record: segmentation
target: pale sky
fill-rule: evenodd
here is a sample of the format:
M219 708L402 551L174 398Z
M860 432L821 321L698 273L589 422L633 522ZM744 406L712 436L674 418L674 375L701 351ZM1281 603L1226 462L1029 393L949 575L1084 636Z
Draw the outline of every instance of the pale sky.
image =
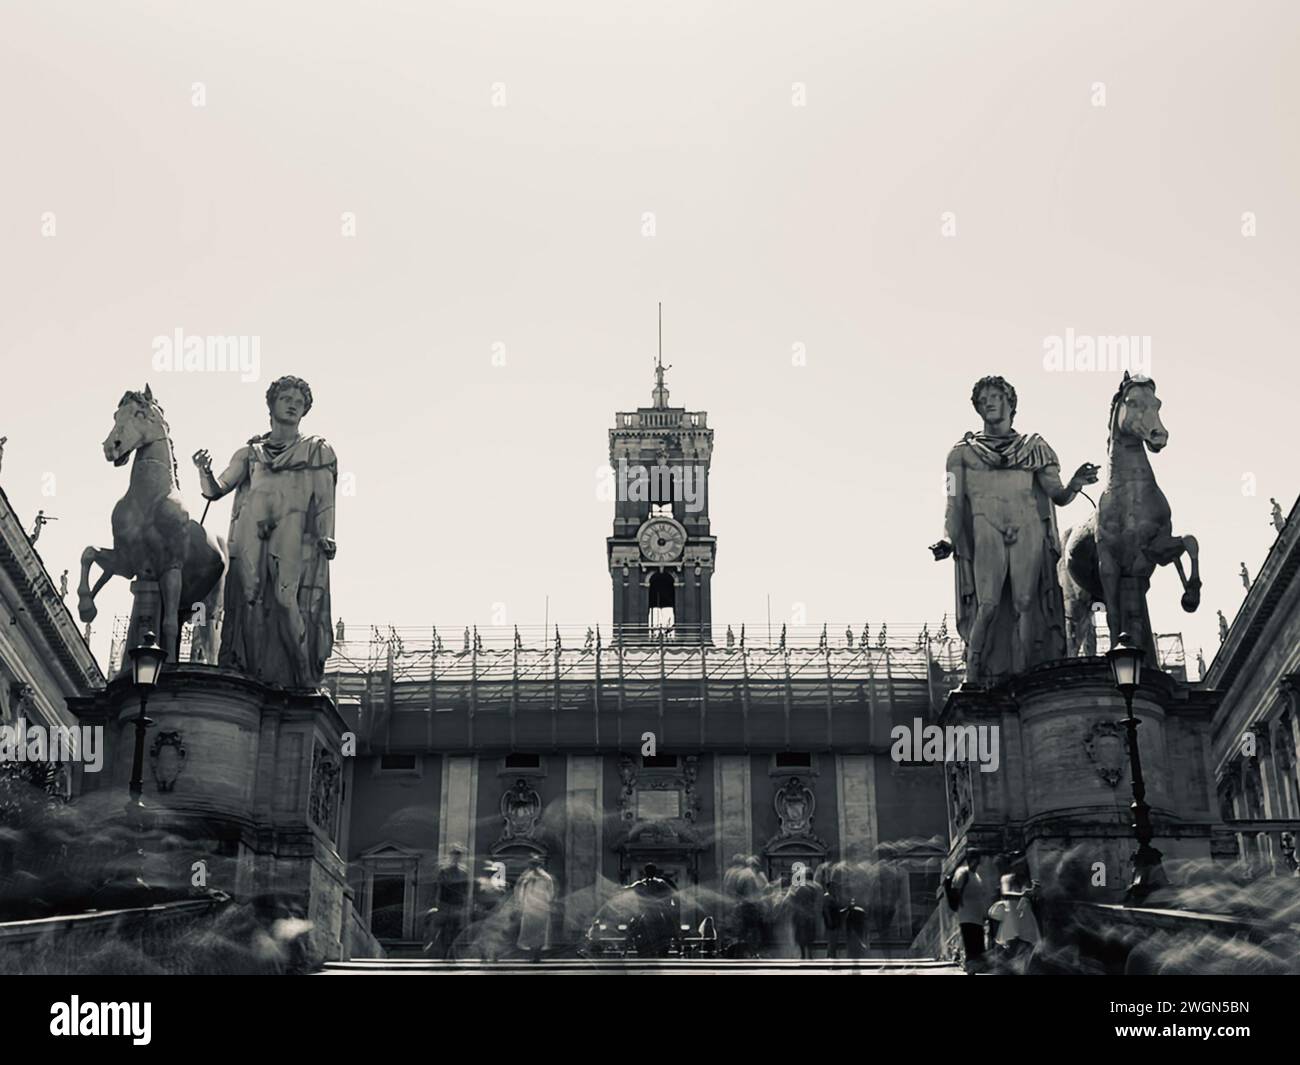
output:
M39 0L0 7L0 347L4 489L27 527L40 507L56 517L37 546L55 580L89 544L110 545L109 512L128 482L99 450L122 392L151 384L171 423L191 511L203 511L190 452L210 448L219 467L250 436L266 429L265 386L285 372L308 378L316 401L302 428L330 440L357 489L339 500L333 612L353 625L488 625L499 602L509 623L540 625L547 595L551 622L608 625L612 607L604 552L613 510L595 491L614 412L649 403L659 300L672 403L708 412L716 433L711 514L718 545L714 623L789 618L801 603L811 624L932 624L954 605L951 563L935 564L925 547L941 535L945 452L979 421L968 401L976 377L1000 372L1019 390L1018 430L1040 432L1061 456L1065 478L1084 460L1105 463L1106 413L1119 373L1045 371L1047 336L1147 336L1170 445L1152 461L1180 532L1198 536L1204 557L1202 610L1183 615L1172 568L1157 574L1150 599L1154 625L1214 654L1217 607L1232 618L1244 595L1238 563L1256 572L1273 540L1268 498L1294 502L1299 201L1300 6L1290 2L868 3L340 3L69 3ZM153 370L153 337L175 331L260 337L260 378ZM103 590L93 649L104 659L111 617L130 609L125 580ZM1082 498L1060 514L1063 528L1091 511ZM228 498L206 520L226 531Z

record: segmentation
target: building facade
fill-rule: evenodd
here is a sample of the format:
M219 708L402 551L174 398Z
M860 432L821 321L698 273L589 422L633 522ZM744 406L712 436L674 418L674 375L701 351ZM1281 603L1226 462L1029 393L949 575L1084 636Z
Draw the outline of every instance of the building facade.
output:
M1213 724L1214 764L1221 817L1236 834L1237 858L1255 872L1290 873L1296 869L1295 840L1300 827L1300 772L1297 767L1297 750L1300 746L1300 500L1296 502L1277 536L1206 675L1204 684L1221 696Z
M67 699L103 686L104 678L68 608L4 493L0 490L0 724L12 726L21 720L47 728L77 724L66 705Z
M436 872L453 846L465 847L472 876L499 861L511 880L537 855L558 883L553 940L576 942L604 901L653 861L683 892L688 923L716 913L722 876L734 855L756 856L770 879L791 876L839 859L879 861L870 901L874 951L903 953L932 913L948 831L942 764L898 762L890 757L892 727L932 721L960 665L960 642L919 639L902 646L809 632L762 635L714 627L709 590L719 548L709 520L707 484L714 444L706 413L671 407L660 366L650 406L616 414L608 445L617 496L605 555L611 580L612 623L569 634L466 630L445 644L437 633L392 632L339 641L326 673L333 696L359 738L358 756L347 760L343 783L346 818L340 845L349 866L355 908L363 924L393 953L419 948L422 916L434 902Z

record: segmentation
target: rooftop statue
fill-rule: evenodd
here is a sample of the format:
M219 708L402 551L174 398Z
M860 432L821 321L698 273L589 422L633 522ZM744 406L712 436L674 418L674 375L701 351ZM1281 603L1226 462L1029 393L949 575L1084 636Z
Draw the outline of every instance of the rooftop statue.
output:
M1066 485L1061 484L1058 457L1038 434L1020 434L1011 427L1018 406L1015 389L1001 376L987 376L975 383L970 400L983 419L982 431L968 433L950 450L947 460L945 538L930 547L937 561L955 555L957 630L966 643L966 681L983 685L1065 655L1064 610L1055 568L1060 551L1054 507L1070 503L1083 486L1097 481L1097 466L1083 463Z
M135 453L128 489L112 511L113 549L87 547L82 555L78 597L79 618L88 625L97 615L94 597L112 576L158 582L161 601L158 635L171 663L178 661L180 628L202 609L203 628L195 634L196 653L215 660L216 626L227 562L224 542L191 518L179 491L179 479L167 422L148 385L143 392L127 391L119 403L110 433L103 443L104 458L120 468ZM88 584L92 563L103 571L93 587Z
M1160 418L1161 403L1153 380L1125 373L1110 407L1107 480L1095 511L1084 523L1065 533L1061 578L1072 628L1071 653L1093 652L1091 610L1093 602L1104 602L1111 634L1127 632L1136 646L1143 648L1150 666L1159 663L1145 598L1155 566L1174 563L1184 589L1180 604L1187 613L1197 610L1200 599L1198 544L1194 536L1173 536L1169 504L1157 484L1146 451L1160 452L1169 438ZM1184 573L1181 557L1186 552L1191 562L1190 576Z
M235 491L229 536L230 560L219 661L271 685L296 688L318 686L333 645L334 631L330 616L329 561L335 557L334 512L337 460L333 450L322 437L301 435L298 424L312 407L312 393L306 381L288 375L273 382L265 395L271 418L271 431L251 438L233 457L221 476L214 476L208 451L194 454L204 496L212 501Z

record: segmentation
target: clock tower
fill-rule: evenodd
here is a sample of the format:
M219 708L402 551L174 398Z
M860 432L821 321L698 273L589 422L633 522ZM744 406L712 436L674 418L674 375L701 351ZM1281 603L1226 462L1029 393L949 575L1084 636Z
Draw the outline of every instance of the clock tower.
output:
M625 643L664 639L676 643L711 643L711 580L715 566L716 542L710 531L708 512L708 481L713 435L705 413L670 406L661 352L656 364L652 406L615 414L615 426L609 431L610 461L614 473L615 509L612 534L607 540L608 565L612 583L615 639Z

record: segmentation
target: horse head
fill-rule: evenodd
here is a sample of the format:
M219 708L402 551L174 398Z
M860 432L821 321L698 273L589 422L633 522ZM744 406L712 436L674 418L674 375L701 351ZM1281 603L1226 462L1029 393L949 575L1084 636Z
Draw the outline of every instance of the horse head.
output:
M143 392L129 391L124 394L115 413L112 429L103 443L103 449L106 460L119 467L125 464L132 452L150 443L167 440L169 435L162 409L154 399L150 388L147 384Z
M1136 437L1153 453L1158 452L1166 446L1169 435L1160 418L1161 401L1155 396L1155 381L1144 376L1131 376L1126 370L1123 379L1111 405L1110 432L1112 439L1117 435Z

